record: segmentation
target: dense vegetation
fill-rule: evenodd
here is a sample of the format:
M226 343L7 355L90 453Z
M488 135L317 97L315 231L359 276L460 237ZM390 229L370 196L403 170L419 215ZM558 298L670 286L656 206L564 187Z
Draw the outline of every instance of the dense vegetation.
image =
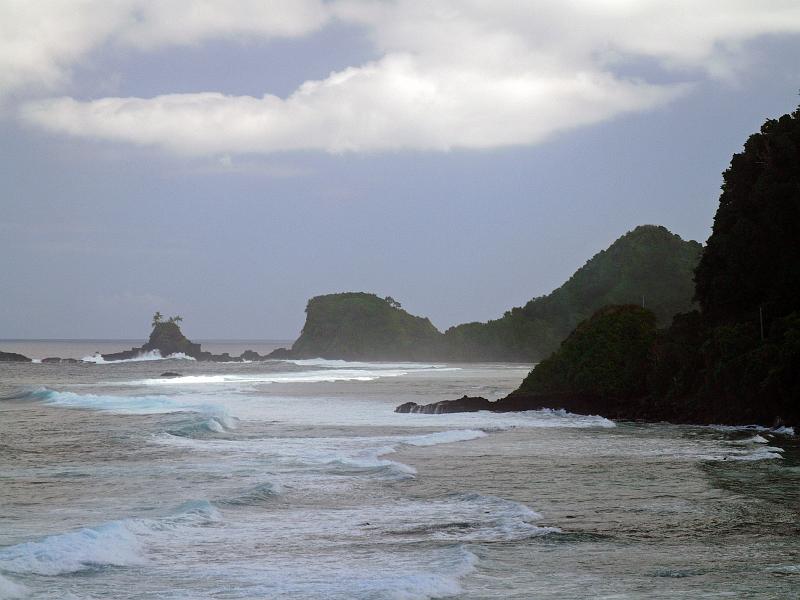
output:
M800 424L800 259L800 110L765 123L760 132L750 137L741 153L735 155L723 177L722 193L712 232L695 273L696 297L701 309L677 315L669 328L655 333L647 349L640 347L646 332L633 339L630 356L620 354L621 332L627 321L624 311L606 314L612 321L605 323L603 313L578 327L557 353L546 360L530 374L516 394L540 394L559 390L619 399L638 397L627 405L628 416L694 422ZM624 365L618 379L608 379L607 370L614 364Z
M605 306L579 325L560 346L559 350L543 361L526 377L519 389L519 393L532 394L567 393L596 395L601 398L631 398L640 396L646 392L645 382L648 368L646 357L656 337L656 318L653 312L635 305Z
M317 357L343 359L406 360L429 359L440 352L441 334L428 319L411 315L400 307L392 298L383 299L373 294L363 293L341 293L320 296L310 299L306 309L306 321L301 335L292 347L291 354L296 357Z
M468 323L451 328L445 332L449 358L464 360L503 360L533 362L549 355L578 324L603 306L611 304L643 304L654 313L659 324L666 325L675 314L693 309L693 290L692 275L703 247L697 242L684 240L660 226L646 225L637 228L618 239L607 249L596 254L563 285L548 295L532 299L525 306L511 309L502 318L484 323Z
M800 212L800 109L775 120L768 120L757 134L751 136L723 176L722 192L711 235L695 274L696 294L701 312L677 318L655 349L650 384L654 397L663 402L675 402L686 398L687 410L694 413L737 414L766 423L772 419L800 422Z

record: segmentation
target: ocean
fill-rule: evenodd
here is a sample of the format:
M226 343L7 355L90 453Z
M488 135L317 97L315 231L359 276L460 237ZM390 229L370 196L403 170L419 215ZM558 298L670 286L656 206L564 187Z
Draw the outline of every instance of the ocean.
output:
M623 423L554 411L495 414L486 412L442 415L395 414L394 407L408 401L427 403L468 394L499 398L517 387L531 365L348 362L321 360L214 363L164 359L94 364L0 364L0 599L357 599L800 598L800 443L792 430ZM36 356L80 357L129 348L141 342L88 341L2 342L0 349ZM212 352L269 351L277 342L204 342ZM175 379L160 377L166 370L180 373Z

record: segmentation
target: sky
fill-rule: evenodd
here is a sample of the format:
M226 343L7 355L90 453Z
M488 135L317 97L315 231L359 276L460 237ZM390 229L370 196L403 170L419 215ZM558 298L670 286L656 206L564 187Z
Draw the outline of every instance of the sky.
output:
M183 332L196 339L294 339L302 328L305 303L316 294L363 290L398 299L411 313L427 316L442 330L460 322L487 320L559 286L592 255L638 224L660 224L687 239L707 240L717 203L722 170L764 120L792 111L800 101L800 4L795 0L562 0L558 1L462 0L218 0L0 0L0 338L144 338L154 311L184 316Z

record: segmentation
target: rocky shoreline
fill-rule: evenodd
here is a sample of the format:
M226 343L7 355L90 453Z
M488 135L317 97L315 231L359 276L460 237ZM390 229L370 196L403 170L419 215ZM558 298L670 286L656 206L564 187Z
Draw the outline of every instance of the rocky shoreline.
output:
M610 399L598 396L567 393L538 394L530 395L514 393L494 401L481 397L472 397L465 395L458 399L441 401L422 405L412 402L407 402L396 407L395 413L426 414L442 414L484 411L497 412L519 412L548 409L565 411L574 414L595 415L617 421L666 422L676 424L745 426L752 425L776 428L786 426L797 426L798 423L785 421L768 412L755 409L746 413L736 413L725 410L716 410L708 406L692 405L686 402L662 403L645 398L629 400Z

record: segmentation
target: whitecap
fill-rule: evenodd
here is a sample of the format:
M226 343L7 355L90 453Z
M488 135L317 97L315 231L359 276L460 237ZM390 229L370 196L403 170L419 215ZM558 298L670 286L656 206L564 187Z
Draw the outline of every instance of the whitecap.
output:
M384 370L364 369L340 369L336 370L323 370L292 372L256 374L241 374L195 375L167 378L154 378L128 382L128 385L145 386L171 386L217 384L247 384L294 383L332 383L340 381L372 381L379 378L388 377L398 377L409 374L407 370L388 369Z
M98 364L113 364L148 361L169 360L187 360L194 361L196 359L181 352L170 354L164 358L158 349L141 353L135 357L129 359L111 360L106 360L102 354L98 353L82 358L82 362L88 362Z
M153 535L183 527L201 526L221 519L217 510L206 501L194 501L185 503L166 516L156 519L134 518L115 521L74 531L48 536L38 541L26 542L0 549L0 569L9 572L23 574L57 575L110 566L140 566L147 563L143 541Z

